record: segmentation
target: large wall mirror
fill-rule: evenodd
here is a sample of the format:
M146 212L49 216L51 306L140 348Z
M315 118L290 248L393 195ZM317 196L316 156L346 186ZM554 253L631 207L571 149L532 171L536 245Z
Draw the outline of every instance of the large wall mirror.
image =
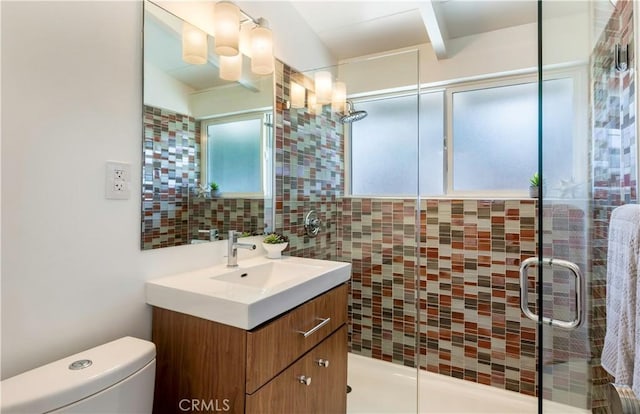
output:
M194 22L185 22L179 10L163 8L152 2L144 1L144 122L142 192L142 250L212 241L224 238L229 229L257 235L273 228L273 162L274 146L273 129L274 75L257 75L251 72L250 59L241 54L242 68L239 74L228 74L226 65L221 71L220 57L215 54L213 37L206 35L205 57L196 64L188 55L184 41L192 29L202 34ZM173 2L174 7L197 7L197 3Z

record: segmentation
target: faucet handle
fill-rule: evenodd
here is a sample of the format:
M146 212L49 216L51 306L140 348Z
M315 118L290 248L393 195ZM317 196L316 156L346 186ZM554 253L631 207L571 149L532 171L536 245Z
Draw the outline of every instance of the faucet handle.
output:
M238 239L239 232L238 232L234 230L229 230L228 235L229 237L229 241L232 243L236 243Z

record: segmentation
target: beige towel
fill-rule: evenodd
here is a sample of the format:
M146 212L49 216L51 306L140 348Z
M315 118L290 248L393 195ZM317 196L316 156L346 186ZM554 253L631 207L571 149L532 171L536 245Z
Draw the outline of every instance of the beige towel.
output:
M609 229L607 268L607 295L606 299L607 317L607 327L601 361L603 368L615 377L616 383L630 386L636 395L640 395L640 285L638 281L640 266L640 205L628 204L615 209L612 213Z

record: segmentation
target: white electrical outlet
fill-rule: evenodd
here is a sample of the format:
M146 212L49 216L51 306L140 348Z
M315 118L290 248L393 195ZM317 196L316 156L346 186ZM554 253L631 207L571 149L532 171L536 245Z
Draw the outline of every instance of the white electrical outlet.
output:
M131 165L128 163L109 161L106 162L106 170L105 193L106 199L130 199L130 179Z

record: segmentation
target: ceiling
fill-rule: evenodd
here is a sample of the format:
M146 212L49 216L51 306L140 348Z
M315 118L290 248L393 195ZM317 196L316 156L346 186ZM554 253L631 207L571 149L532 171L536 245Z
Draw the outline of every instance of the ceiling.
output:
M341 1L289 0L293 6L334 56L339 60L387 51L429 42L436 47L442 47L444 51L439 57L446 57L446 44L448 40L513 26L536 22L537 18L536 0L457 0L405 1L345 0Z

